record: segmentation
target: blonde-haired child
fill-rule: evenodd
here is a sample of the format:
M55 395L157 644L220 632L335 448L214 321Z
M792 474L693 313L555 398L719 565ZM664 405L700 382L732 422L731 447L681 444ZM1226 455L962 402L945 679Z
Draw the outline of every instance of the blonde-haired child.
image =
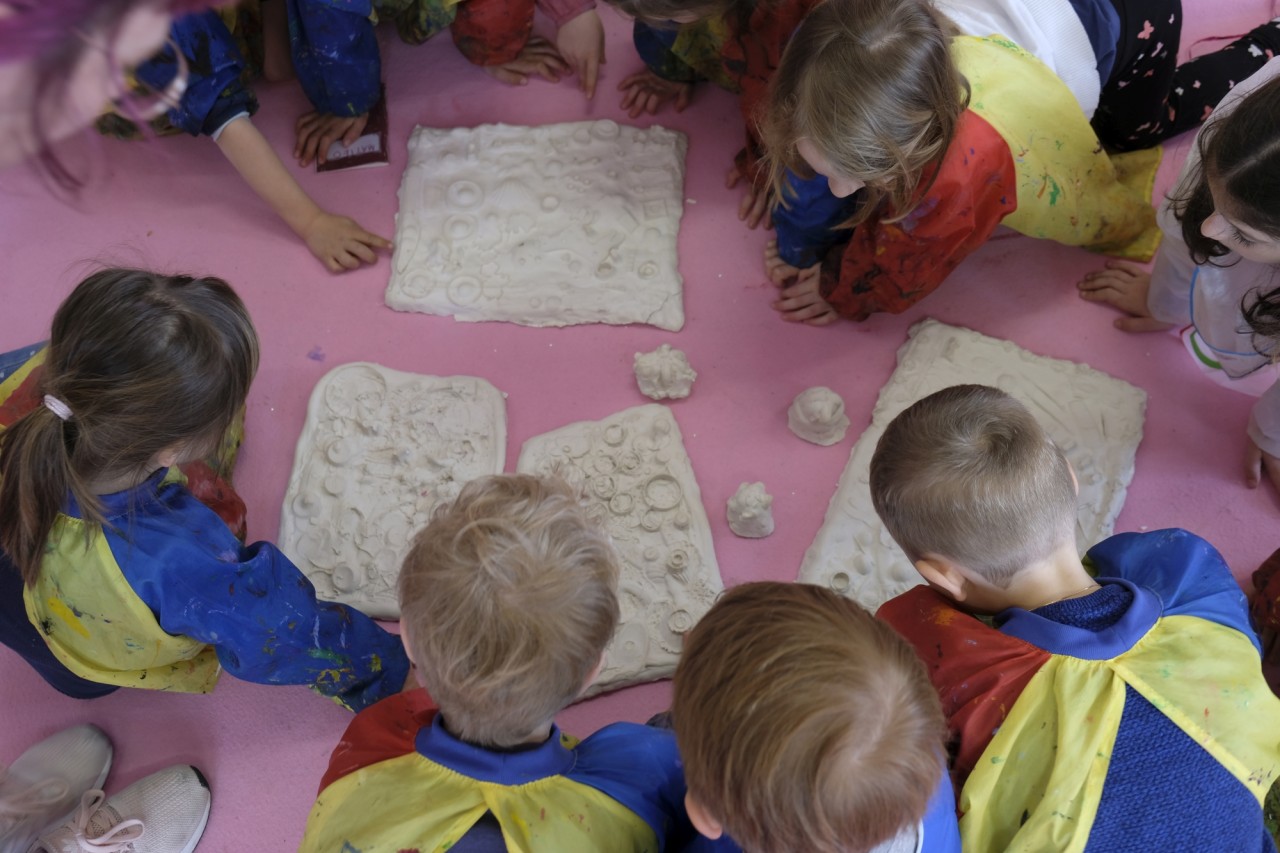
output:
M1181 529L1116 535L1090 548L1083 565L1075 546L1076 490L1072 468L1026 407L1000 390L982 386L954 386L919 400L888 424L869 466L871 493L878 515L927 583L887 602L877 613L912 644L925 663L955 738L954 778L959 786L960 832L965 851L1148 849L1274 851L1263 822L1262 801L1280 773L1280 703L1261 676L1258 639L1250 626L1245 597L1220 555L1206 542ZM993 627L972 614L994 614Z
M410 691L359 714L335 751L308 821L302 851L334 851L348 844L357 849L515 849L533 851L658 850L681 825L684 782L671 732L622 722L609 726L581 742L560 733L552 719L593 681L619 618L616 556L605 532L590 520L577 494L561 480L502 474L469 482L453 503L442 507L415 540L399 579L403 639L426 691Z
M304 684L356 711L403 688L410 667L397 640L361 613L339 604L317 602L312 585L280 551L266 542L244 546L214 508L243 508L216 468L230 469L236 446L225 438L237 422L258 363L258 339L243 302L222 279L163 275L142 270L106 269L81 282L54 315L49 345L0 384L0 640L22 656L57 690L86 699L123 687L195 693L211 692L223 669L244 680L268 684Z
M1232 84L1262 66L1269 51L1280 49L1280 25L1265 23L1225 49L1177 67L1179 13L1174 2L1100 4L1101 23L1067 0L1028 4L1003 0L936 6L926 0L829 0L810 11L788 44L773 81L762 130L772 165L772 182L787 212L775 212L779 243L766 251L766 269L783 291L775 306L785 319L823 325L841 317L859 320L879 311L900 312L930 293L1001 224L1031 236L1127 257L1150 258L1159 239L1148 197L1156 155L1118 160L1102 147L1145 147L1196 125Z
M856 604L824 588L801 584L761 582L737 586L722 596L688 636L675 678L672 719L688 783L687 807L691 819L705 839L698 850L790 851L911 851L959 853L952 787L944 768L945 728L939 705L922 665L907 642Z

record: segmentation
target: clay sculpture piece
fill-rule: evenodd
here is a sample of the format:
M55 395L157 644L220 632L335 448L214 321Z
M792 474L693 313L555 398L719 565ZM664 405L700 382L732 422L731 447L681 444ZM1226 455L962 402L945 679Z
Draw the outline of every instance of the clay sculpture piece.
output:
M827 387L817 386L801 392L793 401L788 411L788 425L791 431L803 440L823 446L828 446L842 441L851 422L845 413L843 400L837 393Z
M440 377L404 373L369 363L350 363L334 369L319 381L312 393L282 511L279 546L311 579L321 599L345 602L377 618L399 619L395 580L412 539L438 504L455 498L464 483L479 476L500 473L505 465L506 423L504 396L485 380L469 376Z
M587 695L672 676L683 646L683 636L702 617L723 589L704 506L677 424L667 406L649 404L625 410L600 421L578 422L528 440L523 447L517 467L518 472L538 474L557 473L582 488L592 514L606 527L622 559L619 589L622 622L607 649L604 667Z
M654 400L687 398L698 375L690 365L683 351L674 349L668 344L663 344L657 349L648 353L636 353L634 359L634 372L640 392Z
M416 128L409 141L409 160L400 189L392 273L385 300L392 309L453 316L460 321L499 320L535 326L560 326L588 323L642 323L677 331L683 326L682 281L677 269L676 239L683 208L685 135L656 126L644 130L603 120L528 127L497 124L452 129Z
M922 397L951 385L973 383L998 387L1027 405L1072 464L1080 484L1076 539L1081 552L1110 534L1134 472L1134 459L1142 434L1146 400L1144 391L1084 365L1033 354L1011 343L927 319L910 328L908 340L898 352L898 367L881 392L869 426L856 443L826 513L824 523L804 557L798 581L826 585L874 611L888 599L923 581L876 517L869 491L869 464L876 445L886 426L899 412Z
M744 482L729 500L727 506L727 519L731 531L740 537L749 538L763 538L774 532L774 522L771 510L773 499L766 491L763 482L748 483Z

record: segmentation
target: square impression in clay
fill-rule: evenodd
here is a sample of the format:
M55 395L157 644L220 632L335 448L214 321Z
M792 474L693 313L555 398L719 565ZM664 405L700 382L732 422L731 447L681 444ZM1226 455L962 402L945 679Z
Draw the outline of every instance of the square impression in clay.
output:
M413 538L437 506L456 497L463 484L477 477L500 473L505 465L506 423L504 396L485 380L469 376L437 377L400 372L370 363L350 363L334 369L318 382L311 397L281 515L280 548L312 580L320 599L344 602L377 618L399 619L396 583L400 567Z
M409 142L409 162L400 188L395 247L386 302L392 309L452 316L461 321L498 320L534 326L560 326L589 323L648 324L672 331L683 327L682 280L677 269L676 240L682 212L685 135L656 126L643 130L604 120L537 126L482 125L473 129L416 128Z
M878 441L891 419L918 399L956 384L982 384L997 387L1024 403L1067 457L1080 481L1076 537L1080 553L1111 534L1133 476L1135 454L1142 437L1146 398L1143 390L1084 365L1033 354L1011 343L927 319L910 328L908 340L898 352L898 367L880 393L869 427L855 444L817 536L805 555L797 580L827 586L874 611L887 600L923 582L906 555L897 546L877 517L869 491L869 464Z
M683 635L702 617L723 589L704 506L678 426L668 407L651 404L625 410L600 421L576 423L528 440L523 447L517 468L520 473L559 474L583 490L592 516L606 527L622 560L619 587L621 623L607 650L604 667L587 695L672 676L683 647Z

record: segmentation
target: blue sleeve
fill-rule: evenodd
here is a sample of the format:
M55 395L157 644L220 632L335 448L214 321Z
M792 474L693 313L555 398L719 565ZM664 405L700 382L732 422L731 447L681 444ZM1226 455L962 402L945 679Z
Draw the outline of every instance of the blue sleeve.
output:
M637 52L649 70L661 78L676 82L696 83L704 79L696 70L677 56L672 49L681 28L673 23L665 25L648 24L637 18L633 26L633 42Z
M1247 599L1221 555L1206 541L1185 530L1168 529L1143 533L1127 533L1115 535L1090 549L1086 556L1099 577L1118 577L1150 589L1162 600L1164 616L1185 615L1198 617L1241 632L1249 638L1261 654L1261 647L1249 621Z
M673 731L630 723L615 723L595 733L576 747L576 763L566 777L602 792L644 819L657 835L660 849L679 849L692 838L693 832L683 805L687 789Z
M400 640L363 614L344 605L317 601L313 584L275 547L264 542L244 547L221 521L178 484L165 500L169 512L148 516L139 514L125 532L106 530L108 541L127 582L154 613L164 631L190 637L213 646L224 669L242 680L267 684L306 684L355 712L401 690L410 668Z
M348 117L367 114L380 97L381 77L380 55L372 17L374 11L370 0L287 0L290 45L295 72L307 98L319 113Z
M860 192L845 198L838 198L829 191L827 179L821 175L805 180L788 171L787 179L792 191L786 198L786 205L776 204L772 214L781 260L801 270L821 261L831 247L848 239L849 230L838 229L839 224L848 219L862 201Z
M242 80L245 63L234 38L217 13L210 11L183 16L174 21L169 34L185 59L188 67L188 80L179 105L166 114L173 125L194 136L212 134L237 114L257 112L257 100ZM163 91L178 73L172 46L168 47L138 67L135 72L138 80L157 92Z
M944 767L939 784L928 804L922 823L924 836L920 847L921 853L961 853L961 843L956 810L957 800L950 776Z

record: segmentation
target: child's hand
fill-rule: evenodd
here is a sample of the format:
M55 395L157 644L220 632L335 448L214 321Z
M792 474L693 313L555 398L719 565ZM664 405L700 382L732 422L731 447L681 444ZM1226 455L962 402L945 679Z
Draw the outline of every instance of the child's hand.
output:
M736 164L727 172L725 186L731 189L746 180L745 191L739 205L738 214L740 220L745 222L752 230L764 222L770 229L773 225L771 215L773 200L771 187L757 188L744 172Z
M789 264L782 259L779 253L776 239L768 242L765 249L764 258L766 274L773 284L782 287L799 276L801 270Z
M503 83L522 86L527 84L529 75L535 74L551 82L558 82L561 76L569 72L569 67L554 45L541 36L533 35L528 41L515 59L498 65L484 66L483 70Z
M374 264L377 260L376 249L392 249L391 242L364 229L351 218L320 211L301 232L311 252L331 271L335 273L358 268L361 263Z
M821 295L819 287L821 264L816 264L799 272L792 283L781 290L780 296L771 306L781 314L783 319L789 322L802 322L808 325L821 326L831 324L840 318Z
M326 162L328 149L334 141L341 140L343 144L348 146L354 143L364 131L368 118L367 114L351 117L346 117L319 113L313 111L298 118L295 128L297 139L293 153L300 166L306 167L314 160L322 164Z
M1154 319L1148 311L1147 298L1151 278L1149 273L1136 265L1122 261L1111 260L1106 263L1104 269L1088 273L1077 285L1082 299L1109 304L1131 316L1118 318L1114 322L1115 327L1128 332L1147 332L1168 329L1171 325Z
M673 99L675 112L682 112L692 100L693 84L665 80L647 69L629 76L619 83L618 90L625 93L621 103L621 108L628 111L631 118L636 118L645 111L654 116L664 104Z
M563 24L557 33L556 46L560 55L578 79L580 89L588 99L593 98L597 83L599 66L605 63L604 30L597 12L592 8Z
M1246 483L1249 488L1254 489L1260 485L1263 473L1271 482L1274 488L1280 489L1280 458L1261 450L1252 438L1248 438L1248 447L1246 461Z

